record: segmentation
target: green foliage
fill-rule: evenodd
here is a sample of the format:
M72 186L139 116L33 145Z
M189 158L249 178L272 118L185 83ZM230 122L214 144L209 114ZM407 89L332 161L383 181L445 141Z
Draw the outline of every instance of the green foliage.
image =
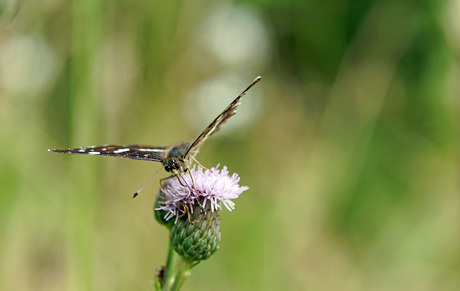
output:
M159 168L159 164L104 158L54 155L45 149L108 144L142 144L163 145L190 140L219 113L200 108L194 93L199 86L230 75L242 78L232 87L233 98L258 74L264 78L242 101L238 114L204 145L197 159L205 166L219 163L240 174L242 183L251 189L238 200L234 213L222 215L220 251L196 267L183 288L191 290L459 290L459 187L458 26L456 1L292 1L270 0L225 2L193 1L37 1L7 1L0 5L0 165L0 290L149 290L154 269L165 262L169 232L153 220L151 207L159 186L155 180L134 200L129 196ZM246 119L243 110L260 96L261 103L250 110ZM202 116L206 119L196 126L194 118ZM248 38L242 36L261 26ZM255 47L256 53L241 57Z

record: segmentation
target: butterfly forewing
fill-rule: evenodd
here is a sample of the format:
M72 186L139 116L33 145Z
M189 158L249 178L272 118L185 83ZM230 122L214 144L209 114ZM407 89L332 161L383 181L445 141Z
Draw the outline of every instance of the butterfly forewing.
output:
M218 115L212 123L198 136L185 153L183 157L186 158L189 154L193 156L198 152L199 147L205 139L213 134L219 130L222 124L226 122L229 118L235 114L237 108L240 104L240 100L247 92L250 88L260 81L261 77L259 76L234 100L234 101L227 106L222 113Z
M128 145L124 146L114 145L106 145L102 146L83 147L61 150L49 150L51 151L60 153L71 154L93 155L108 156L131 159L151 161L163 162L167 153L168 149L165 147L156 147L144 145Z

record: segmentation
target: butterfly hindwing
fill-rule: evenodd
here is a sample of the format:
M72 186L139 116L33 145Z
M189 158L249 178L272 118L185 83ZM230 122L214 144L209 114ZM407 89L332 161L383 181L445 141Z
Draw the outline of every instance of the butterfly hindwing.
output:
M102 146L97 146L74 148L62 150L49 150L55 152L69 154L97 155L104 156L110 156L114 157L141 160L163 162L167 151L167 147L156 147L145 145L128 145L124 146L114 145L106 145Z

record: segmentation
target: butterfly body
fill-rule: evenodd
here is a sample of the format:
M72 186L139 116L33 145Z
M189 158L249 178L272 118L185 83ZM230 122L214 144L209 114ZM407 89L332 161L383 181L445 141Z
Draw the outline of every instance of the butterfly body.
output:
M168 152L167 156L165 158L162 162L164 166L166 171L169 172L174 173L175 171L182 172L186 171L189 167L190 163L190 156L184 156L186 151L189 147L191 143L185 143L180 145L172 147Z

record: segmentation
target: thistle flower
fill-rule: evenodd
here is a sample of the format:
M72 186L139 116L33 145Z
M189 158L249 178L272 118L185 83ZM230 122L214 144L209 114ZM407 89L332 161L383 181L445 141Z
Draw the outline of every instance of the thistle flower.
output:
M236 173L230 176L225 165L222 170L218 170L219 165L209 170L204 171L200 168L192 168L190 173L183 173L177 178L171 178L163 184L155 203L155 217L162 224L166 225L171 231L170 242L175 252L188 262L197 263L210 257L219 247L221 237L218 211L224 206L231 211L235 205L232 200L236 198L249 187L238 185L239 177Z
M175 224L180 217L191 215L198 211L209 210L214 213L222 208L221 203L231 212L234 207L234 202L230 199L237 199L241 193L249 188L246 186L238 186L240 178L235 172L231 177L225 165L222 170L218 170L219 165L204 172L200 167L197 171L194 166L189 173L184 173L180 175L180 179L172 178L168 180L163 184L163 188L159 194L163 196L158 203L159 207L155 207L155 211L166 212L163 220L167 221L175 216Z

